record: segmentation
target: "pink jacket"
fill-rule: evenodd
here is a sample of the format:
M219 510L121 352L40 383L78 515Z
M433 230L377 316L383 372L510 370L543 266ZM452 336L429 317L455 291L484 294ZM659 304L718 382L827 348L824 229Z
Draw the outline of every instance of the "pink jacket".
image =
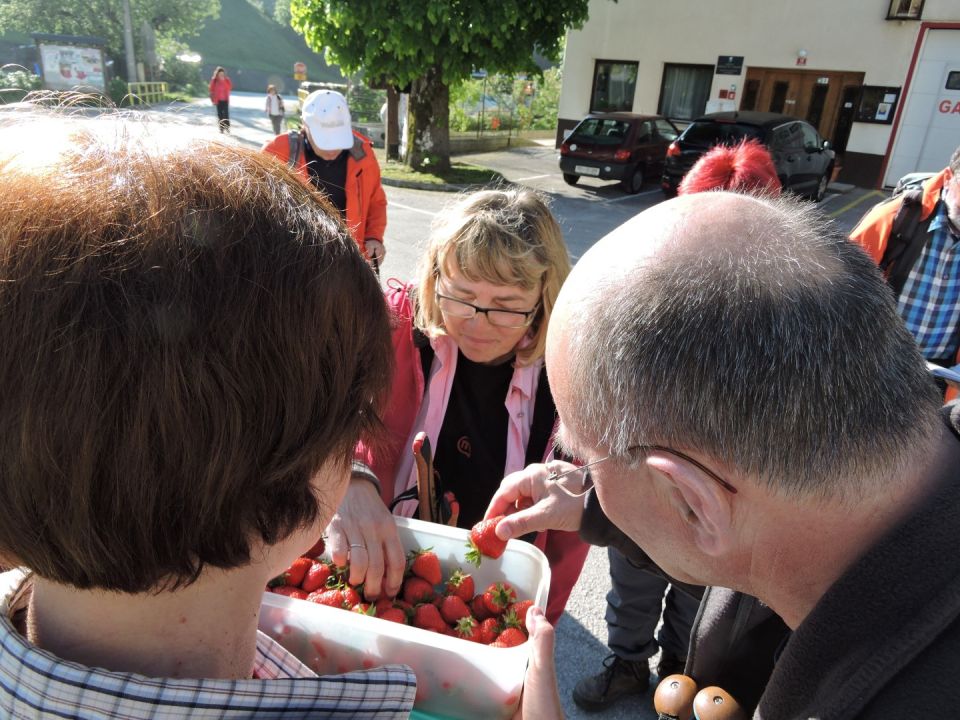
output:
M224 101L229 102L232 83L225 75L223 79L215 78L210 81L209 86L210 98L213 103Z
M442 335L431 339L434 355L429 386L424 394L425 383L418 349L414 345L412 332L414 310L407 287L392 279L385 297L395 319L393 338L395 365L391 394L384 416L388 439L379 447L358 446L357 457L370 466L381 482L383 500L387 504L397 495L416 484L416 471L411 450L412 439L418 431L425 431L435 448L446 411L456 367L458 348L454 340ZM589 547L573 532L546 531L538 534L534 544L546 554L550 563L552 578L547 613L548 620L555 623L561 615L573 586L578 578ZM509 418L505 475L524 468L537 388L543 361L531 365L516 368L505 402ZM412 516L416 508L415 501L399 503L395 511L399 515ZM544 462L552 458L552 447L548 445Z

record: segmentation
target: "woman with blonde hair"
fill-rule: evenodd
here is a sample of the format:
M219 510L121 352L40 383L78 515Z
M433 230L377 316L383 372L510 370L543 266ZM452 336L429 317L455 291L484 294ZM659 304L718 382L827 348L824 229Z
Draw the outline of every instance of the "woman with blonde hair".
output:
M469 528L481 519L503 476L551 457L556 416L544 369L546 328L559 290L571 267L559 226L541 197L529 189L484 190L465 196L440 213L421 263L417 285L390 281L386 297L395 318L393 337L395 364L390 401L384 416L386 436L378 446L360 446L348 495L327 529L327 541L335 562L344 563L350 555L351 582L364 581L368 597L394 594L400 589L405 560L387 504L405 491L415 497L417 473L410 446L416 433L424 430L434 451L434 475L443 491L454 495L459 506L458 527ZM582 567L588 547L573 533L550 531L531 538L548 556L553 574L547 618L556 623ZM416 500L397 503L396 513L410 516L416 511Z

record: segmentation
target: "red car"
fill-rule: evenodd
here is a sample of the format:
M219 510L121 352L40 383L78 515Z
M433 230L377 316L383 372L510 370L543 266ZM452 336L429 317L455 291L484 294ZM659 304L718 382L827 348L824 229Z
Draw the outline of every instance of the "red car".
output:
M680 134L672 122L660 116L618 112L608 113L592 113L578 124L561 145L559 165L565 182L575 186L581 176L620 181L622 189L629 194L637 194L648 179L659 179L662 173L666 149Z

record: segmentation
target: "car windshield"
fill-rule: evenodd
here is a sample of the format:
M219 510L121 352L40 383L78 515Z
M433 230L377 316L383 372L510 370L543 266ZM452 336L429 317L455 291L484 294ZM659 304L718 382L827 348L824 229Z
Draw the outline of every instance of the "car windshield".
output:
M702 122L695 122L686 129L682 135L681 140L690 144L708 147L719 144L734 144L744 139L755 139L763 142L763 130L758 126L729 122L704 121Z
M593 118L587 118L576 127L570 137L569 141L588 142L598 144L619 145L626 136L629 129L629 123L620 120Z

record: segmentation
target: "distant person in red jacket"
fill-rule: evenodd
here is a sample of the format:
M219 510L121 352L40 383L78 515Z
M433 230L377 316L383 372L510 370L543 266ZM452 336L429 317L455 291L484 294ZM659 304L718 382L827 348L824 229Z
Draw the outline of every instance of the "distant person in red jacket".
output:
M230 93L232 89L232 84L223 67L219 66L215 70L209 84L209 91L211 102L216 106L219 128L221 133L230 133L229 105Z
M322 89L309 94L301 104L302 130L279 134L263 146L263 151L275 156L297 172L303 181L321 190L339 211L345 223L367 259L377 268L385 256L384 240L387 201L381 182L380 168L369 139L352 130L351 116L345 97L338 92Z

